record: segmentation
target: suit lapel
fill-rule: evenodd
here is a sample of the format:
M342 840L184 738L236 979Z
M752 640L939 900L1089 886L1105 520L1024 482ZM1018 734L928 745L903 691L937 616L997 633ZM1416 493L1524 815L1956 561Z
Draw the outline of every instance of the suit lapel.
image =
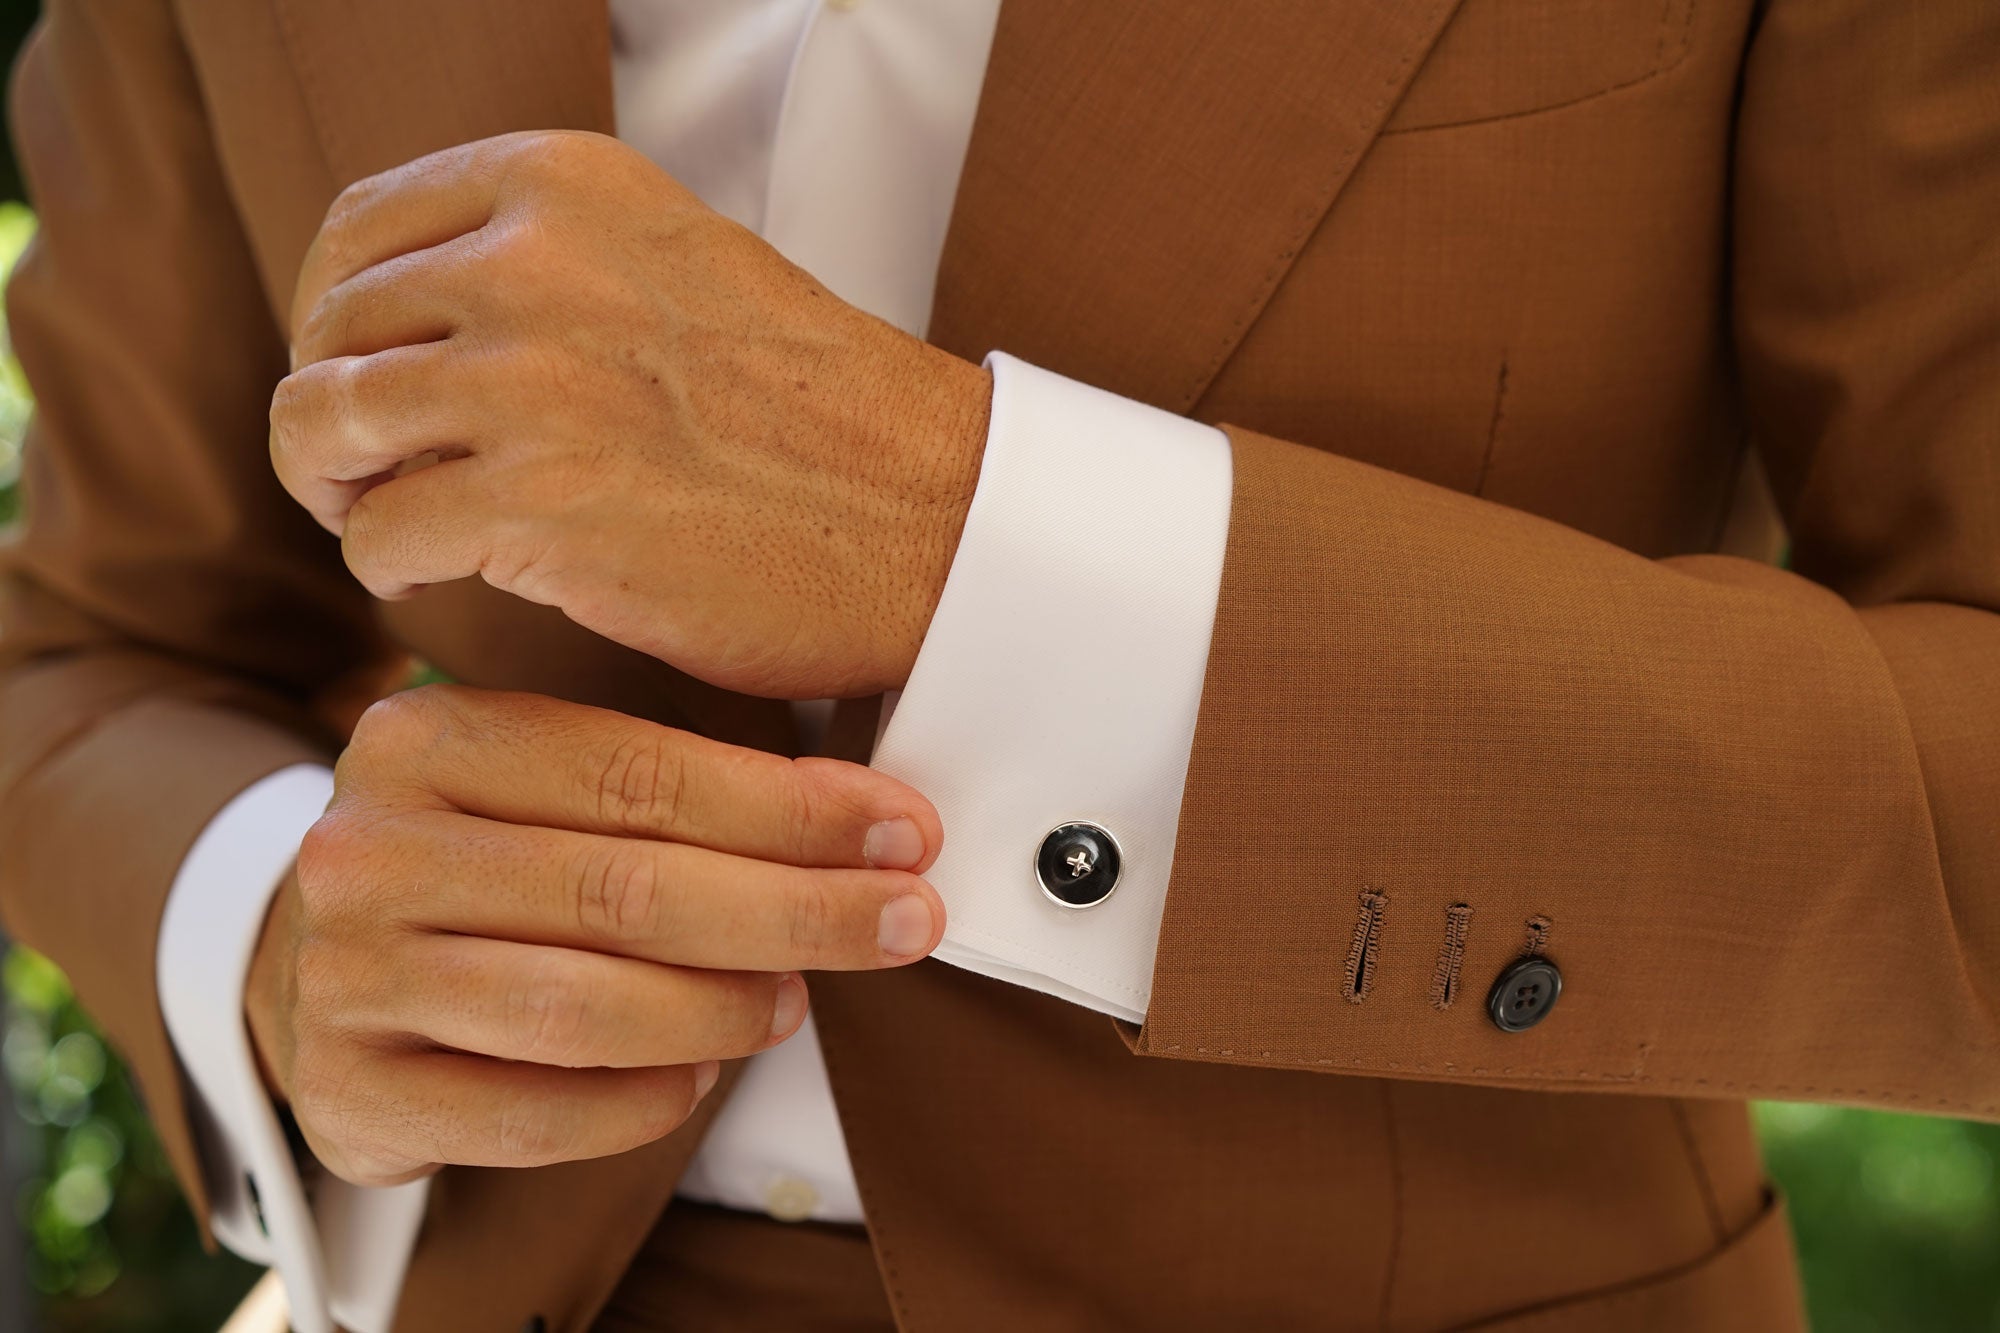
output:
M931 330L932 341L975 360L996 347L1093 384L1173 410L1189 412L1261 310L1374 139L1459 0L1291 0L1251 6L1141 0L1005 0L940 272Z
M272 0L336 188L443 147L517 130L565 128L613 133L608 10L601 0L404 0Z

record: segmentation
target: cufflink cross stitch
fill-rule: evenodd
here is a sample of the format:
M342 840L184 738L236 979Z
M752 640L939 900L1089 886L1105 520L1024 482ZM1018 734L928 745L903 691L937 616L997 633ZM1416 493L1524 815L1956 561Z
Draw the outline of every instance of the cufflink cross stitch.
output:
M1036 852L1035 872L1045 898L1064 908L1089 908L1108 899L1118 883L1121 861L1118 845L1108 830L1094 823L1079 821L1062 824L1045 836Z

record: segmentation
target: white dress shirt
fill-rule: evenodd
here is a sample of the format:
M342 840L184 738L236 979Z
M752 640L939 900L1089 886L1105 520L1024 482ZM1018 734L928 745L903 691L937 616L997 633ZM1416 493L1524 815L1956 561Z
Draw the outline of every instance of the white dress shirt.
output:
M994 400L981 475L942 598L904 693L893 701L873 763L927 794L942 815L947 843L930 876L948 907L941 960L1128 1019L1144 1015L1226 542L1231 481L1229 446L1219 432L994 353ZM618 133L715 208L758 233L848 302L922 336L1000 3L993 0L611 0ZM171 891L158 944L162 1012L188 1077L215 1193L213 1227L230 1249L280 1269L300 1333L388 1328L428 1186L361 1189L323 1175L307 1193L260 1083L241 1016L243 984L268 901L332 789L326 769L302 765L265 778L238 796L196 840ZM683 1195L789 1218L862 1221L861 1207L810 1019L791 1040L751 1060L679 1185ZM1085 911L1055 905L1038 890L1032 858L1050 828L1083 819L1113 832L1124 860L1115 895ZM1083 631L1050 618L1065 604L1091 608Z

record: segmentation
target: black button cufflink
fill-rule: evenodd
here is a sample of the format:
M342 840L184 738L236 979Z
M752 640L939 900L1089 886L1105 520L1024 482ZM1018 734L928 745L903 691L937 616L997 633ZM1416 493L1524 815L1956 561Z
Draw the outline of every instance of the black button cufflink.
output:
M1046 897L1063 907L1084 908L1095 906L1109 897L1117 885L1121 864L1119 847L1108 831L1097 825L1085 822L1070 822L1057 827L1044 837L1036 855L1035 874Z
M1553 1007L1561 992L1562 976L1558 967L1547 958L1531 956L1515 960L1500 973L1489 994L1487 1002L1488 1013L1496 1027L1507 1033L1525 1031L1542 1021Z

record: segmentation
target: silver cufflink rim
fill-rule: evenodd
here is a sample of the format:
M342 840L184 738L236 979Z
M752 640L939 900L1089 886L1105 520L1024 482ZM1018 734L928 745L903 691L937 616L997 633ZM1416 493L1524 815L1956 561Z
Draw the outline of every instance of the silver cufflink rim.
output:
M1062 821L1048 829L1034 844L1034 850L1030 858L1031 870L1043 896L1047 901L1067 911L1078 912L1092 910L1109 901L1123 881L1125 860L1121 844L1107 826L1094 820L1072 817ZM1075 828L1087 829L1108 844L1118 871L1110 889L1101 897L1086 903L1069 902L1057 895L1042 873L1041 852L1051 838L1065 830ZM1095 863L1075 877L1097 867Z

